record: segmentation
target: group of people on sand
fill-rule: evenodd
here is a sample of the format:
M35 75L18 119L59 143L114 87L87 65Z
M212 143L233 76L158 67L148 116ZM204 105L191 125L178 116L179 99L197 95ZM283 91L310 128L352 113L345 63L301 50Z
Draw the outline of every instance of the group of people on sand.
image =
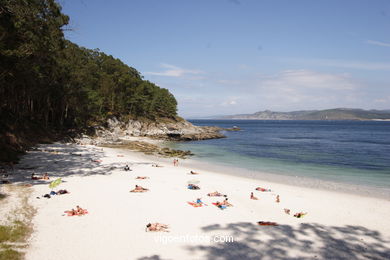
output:
M82 208L77 205L75 210L72 208L71 210L67 211L64 212L68 214L68 216L77 216L75 215L79 216L87 214L88 212L87 210Z
M39 176L34 173L31 174L31 179L34 180L48 180L50 179L48 173L46 173L42 176Z
M308 213L306 212L298 212L294 214L294 217L299 218L305 217L304 216ZM258 200L258 198L254 196L254 194L255 193L251 192L250 197L250 199L254 200ZM284 212L288 215L290 215L291 211L291 210L287 208L283 208ZM270 189L266 189L258 187L256 190L264 192L265 191L271 191ZM275 203L280 203L280 195L276 195Z

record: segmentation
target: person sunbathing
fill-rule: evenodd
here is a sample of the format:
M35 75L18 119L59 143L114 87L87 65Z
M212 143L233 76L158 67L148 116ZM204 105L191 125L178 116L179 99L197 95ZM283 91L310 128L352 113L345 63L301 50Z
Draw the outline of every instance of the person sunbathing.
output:
M226 206L230 206L228 207L234 206L228 202L228 198L226 198L221 204Z
M200 206L204 205L208 206L200 199L202 198L197 198L196 203L195 201L195 205Z
M267 189L259 187L257 187L256 190L259 191L266 192L270 192L271 190L272 189Z
M34 180L49 180L49 177L47 173L46 172L43 176L39 176L34 173L31 174L31 179Z
M169 230L166 230L170 227L168 225L159 223L148 223L146 226L146 230L144 231L148 232L146 231L160 232L158 231L165 232L169 232Z
M145 192L150 190L137 185L135 185L135 189L134 189L129 192Z
M77 206L76 209L71 208L73 209L66 211L64 212L67 213L68 216L81 216L86 214L89 212L85 209L80 208L82 207Z
M137 176L136 179L149 179L149 177L145 176Z
M199 173L192 171L190 171L190 174L194 175L198 175Z
M73 216L78 215L77 211L75 209L71 209L73 210L67 211L64 212L68 213L69 216Z
M188 184L188 189L197 190L201 189L200 188L199 186L192 184Z
M250 199L254 200L258 200L258 198L254 196L253 192L251 192Z
M86 210L84 209L83 209L77 205L76 207L76 211L78 215L81 215L86 214Z
M69 192L65 189L64 190L62 189L56 192L57 195L67 194L71 193Z
M275 222L264 221L260 221L256 223L258 223L258 225L267 226L275 226L279 225Z
M209 193L208 192L207 196L215 197L219 197L222 196L226 197L226 195L224 195L216 191L215 192Z
M214 204L219 208L222 209L222 210L227 208L227 206L222 203L218 201Z
M306 211L306 213L302 212L297 212L299 213L295 213L294 216L295 217L300 218L304 217L307 213Z
M163 166L156 164L152 164L152 167L163 167Z

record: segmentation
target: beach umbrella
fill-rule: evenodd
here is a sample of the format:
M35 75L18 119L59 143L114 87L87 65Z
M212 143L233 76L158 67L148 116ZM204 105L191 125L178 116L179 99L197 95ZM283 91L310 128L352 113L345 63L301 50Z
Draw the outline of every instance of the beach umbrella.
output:
M56 187L60 184L61 184L62 181L61 178L59 178L55 180L50 183L49 186L50 189L54 189Z

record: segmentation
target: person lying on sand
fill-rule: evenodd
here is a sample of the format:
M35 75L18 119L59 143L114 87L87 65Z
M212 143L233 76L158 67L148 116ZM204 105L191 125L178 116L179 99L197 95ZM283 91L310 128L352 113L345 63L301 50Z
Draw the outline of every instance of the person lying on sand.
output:
M258 198L254 196L253 192L251 192L250 199L254 200L258 200Z
M200 188L199 186L192 184L188 184L188 189L197 190L201 189Z
M257 187L256 190L259 191L265 192L269 192L272 190L270 189L266 189L261 187Z
M156 164L152 164L152 167L163 167L163 166Z
M92 162L101 163L102 161L103 160L95 159L91 159Z
M145 176L137 176L136 179L149 179L149 177Z
M297 212L299 213L295 213L294 215L294 217L299 218L305 217L304 216L308 213L306 212L307 213L301 212Z
M46 173L42 176L38 176L34 173L31 174L31 179L34 180L48 180L50 179L47 173Z
M150 190L137 185L135 185L135 189L134 189L129 192L145 192Z
M66 189L62 189L58 191L57 190L56 195L68 194L71 193L66 190Z
M132 171L128 165L127 164L124 168L125 171Z
M1 180L0 178L2 184L8 184L12 183L8 180L9 175L4 172L2 172Z
M194 175L198 175L199 173L192 171L190 171L190 174Z
M230 207L234 206L228 202L228 198L227 198L220 204Z
M161 232L159 231L164 232L169 232L169 230L166 230L170 227L168 225L159 223L148 223L146 226L146 230L144 231L148 232L146 231Z
M76 211L78 215L82 215L86 213L86 211L87 210L83 209L77 205L76 207Z
M123 157L125 156L120 154L118 155L116 156L118 157Z
M219 208L222 209L222 210L227 208L227 206L222 203L218 201L214 204Z
M82 207L76 206L76 209L68 210L70 211L65 211L65 214L66 212L68 216L81 216L86 214L89 212L85 209L80 208Z
M264 226L275 226L279 225L275 222L264 221L260 221L256 223L259 225Z
M222 196L226 197L228 195L224 195L216 191L215 192L209 193L208 192L207 196L216 197L222 197Z
M208 205L204 203L201 199L202 198L197 198L196 203L195 204L199 206L205 205L206 206Z

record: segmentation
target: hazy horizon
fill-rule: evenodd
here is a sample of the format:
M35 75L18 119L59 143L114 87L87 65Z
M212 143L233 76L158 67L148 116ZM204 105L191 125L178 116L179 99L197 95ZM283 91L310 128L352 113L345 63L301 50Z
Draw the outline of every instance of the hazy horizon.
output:
M235 114L252 113L266 109L276 111L317 110L338 107L356 107L366 109L388 109L390 102L390 79L388 75L390 68L390 3L385 0L312 1L308 0L290 1L283 0L271 1L242 0L188 1L171 0L163 1L152 0L114 1L108 3L104 1L79 0L75 1L61 1L63 12L70 16L70 31L65 32L68 39L88 48L97 48L121 60L140 71L145 78L171 91L178 100L179 115L187 118L206 116L212 114Z

